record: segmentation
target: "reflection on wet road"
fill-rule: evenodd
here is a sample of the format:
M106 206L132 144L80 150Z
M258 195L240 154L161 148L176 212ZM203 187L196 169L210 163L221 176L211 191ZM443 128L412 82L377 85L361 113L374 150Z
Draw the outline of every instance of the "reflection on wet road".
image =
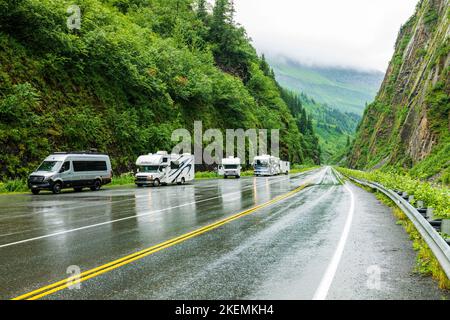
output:
M51 299L218 299L266 298L307 299L312 298L334 253L344 227L350 204L350 195L336 178L330 167L297 175L235 180L198 181L191 185L143 189L128 188L104 190L100 192L66 193L58 196L44 194L39 196L23 195L0 197L0 299L12 298L69 277L68 266L78 266L83 272L187 233L279 197L310 181L314 185L299 193L211 231L81 283L80 290L61 290L44 298ZM439 298L441 294L431 282L413 278L409 274L414 264L414 253L400 227L396 226L388 209L378 203L373 196L350 185L357 199L355 218L341 265L346 265L345 270L338 269L328 296L335 299L412 298ZM383 291L367 289L367 267L378 264L386 272ZM351 283L350 288L336 288L335 283ZM398 251L385 250L395 245L405 249ZM383 228L390 228L391 234L386 235ZM362 246L360 240L373 241ZM391 258L394 265L385 265Z

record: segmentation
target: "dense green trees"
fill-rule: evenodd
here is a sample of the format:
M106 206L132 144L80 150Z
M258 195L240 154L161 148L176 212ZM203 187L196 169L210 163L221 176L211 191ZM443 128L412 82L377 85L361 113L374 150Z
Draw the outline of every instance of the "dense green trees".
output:
M304 150L304 156L308 159L312 159L316 163L321 163L321 150L319 146L319 139L316 135L314 130L311 116L308 116L306 111L302 104L301 98L296 94L284 89L281 89L282 98L285 101L296 120L296 122L301 134L303 135L302 144L302 150Z
M304 121L290 110L274 78L271 69L256 53L250 44L244 30L233 23L233 9L228 1L219 1L211 14L205 1L200 1L195 5L189 0L78 0L82 15L81 31L73 32L66 27L67 9L71 1L34 0L0 1L0 30L0 143L3 151L0 155L0 178L23 176L51 151L95 148L112 154L114 168L119 172L130 170L138 154L171 148L173 144L170 139L173 130L182 127L191 129L195 120L202 120L205 128L257 128L280 129L282 156L296 162L317 161L317 146L307 141L315 138L312 132L300 133Z

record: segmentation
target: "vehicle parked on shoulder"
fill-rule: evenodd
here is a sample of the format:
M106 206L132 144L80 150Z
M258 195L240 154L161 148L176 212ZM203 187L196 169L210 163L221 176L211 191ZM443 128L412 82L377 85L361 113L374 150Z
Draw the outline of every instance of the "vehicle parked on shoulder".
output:
M263 156L258 156L254 158L253 164L254 168L254 172L255 176L273 176L277 175L281 173L280 168L280 159L276 157L268 155L261 155Z
M135 184L139 187L150 186L158 187L162 185L175 184L183 185L195 179L195 159L193 155L189 154L169 154L165 151L159 151L158 153L145 155L139 157L136 162L137 172L135 180Z
M241 177L241 171L242 169L241 164L241 160L242 159L231 156L232 157L225 158L222 160L218 173L226 179L229 177L234 177L238 179Z
M281 174L285 174L288 175L290 171L290 162L286 161L280 161L280 172Z
M84 188L89 188L93 191L98 191L104 185L111 183L112 175L111 161L108 155L88 151L84 152L55 153L46 158L35 172L30 175L28 179L28 186L33 194L37 195L42 190L47 190L51 191L55 194L59 194L63 189L72 188L79 193Z

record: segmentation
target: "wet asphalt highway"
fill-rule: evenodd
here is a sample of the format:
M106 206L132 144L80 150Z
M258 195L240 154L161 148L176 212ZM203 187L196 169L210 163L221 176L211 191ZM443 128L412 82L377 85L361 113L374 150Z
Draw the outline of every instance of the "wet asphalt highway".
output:
M83 272L203 227L283 195L308 182L313 185L290 197L212 230L83 282L75 290L64 289L42 298L47 299L312 299L323 282L349 219L352 199L355 207L349 235L345 238L345 248L325 294L328 299L441 299L444 295L433 281L413 273L415 255L408 237L400 226L396 225L390 209L384 206L371 194L351 184L343 186L329 167L297 175L266 178L247 178L239 180L220 180L198 181L190 185L142 189L130 188L110 189L95 192L31 195L0 196L0 299L10 299L67 278L69 266L79 267Z

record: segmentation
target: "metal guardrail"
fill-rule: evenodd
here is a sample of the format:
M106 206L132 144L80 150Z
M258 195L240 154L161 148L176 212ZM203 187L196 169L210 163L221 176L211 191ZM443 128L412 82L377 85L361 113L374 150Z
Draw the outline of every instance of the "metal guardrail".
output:
M382 185L377 183L359 180L355 178L348 176L349 179L361 185L364 185L381 192L391 199L408 217L412 222L437 259L449 279L450 279L450 247L447 243L433 227L419 212L419 211L406 200L393 191L386 188Z

